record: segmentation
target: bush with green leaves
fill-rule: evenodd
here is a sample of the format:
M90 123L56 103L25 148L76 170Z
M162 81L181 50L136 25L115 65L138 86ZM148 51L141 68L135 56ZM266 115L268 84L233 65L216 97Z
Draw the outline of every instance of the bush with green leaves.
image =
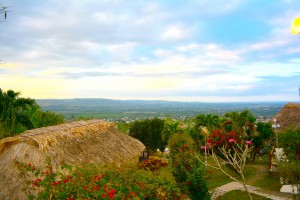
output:
M130 125L129 130L129 134L130 136L135 138L142 142L146 147L147 149L148 155L151 155L156 152L157 149L164 150L167 144L167 142L162 139L162 133L164 126L164 120L159 119L157 118L153 118L155 119L150 119L135 121Z
M290 128L278 134L279 139L280 147L284 148L284 152L286 156L287 156L289 160L300 160L300 128Z
M170 154L169 156L172 169L172 173L176 181L178 186L182 192L188 194L190 198L199 200L204 199L210 199L210 195L208 191L207 183L208 175L206 172L203 164L197 160L195 156L196 152L192 139L189 135L185 134L176 134L169 140Z

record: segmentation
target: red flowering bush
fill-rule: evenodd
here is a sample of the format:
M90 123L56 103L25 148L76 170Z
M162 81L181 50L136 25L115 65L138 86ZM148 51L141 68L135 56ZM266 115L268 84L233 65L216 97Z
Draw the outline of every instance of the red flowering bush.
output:
M208 144L209 142L212 146L216 147L220 147L225 145L228 149L229 148L233 145L234 142L239 143L241 143L241 135L232 131L231 132L218 130L215 130L210 136L207 141Z
M75 199L118 199L122 200L137 199L179 199L180 193L179 189L171 182L157 176L149 177L135 165L124 165L120 167L87 164L83 166L72 166L64 165L61 170L63 173L55 172L49 162L44 169L38 169L30 164L21 163L17 163L18 167L25 179L25 182L27 186L28 199L66 199L70 200Z
M162 168L168 166L168 161L166 159L156 156L150 156L147 160L143 161L142 164L141 168L145 170L149 170L155 175L157 175L161 173Z

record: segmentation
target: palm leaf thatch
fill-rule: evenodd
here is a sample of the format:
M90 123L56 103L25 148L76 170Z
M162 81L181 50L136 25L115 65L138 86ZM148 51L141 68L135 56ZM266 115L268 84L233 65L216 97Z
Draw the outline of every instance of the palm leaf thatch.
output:
M300 104L298 103L287 103L282 109L282 110L277 113L270 121L270 123L273 123L273 121L275 118L280 125L280 128L277 129L282 130L287 128L292 127L300 128Z
M27 163L40 167L44 166L47 156L51 159L52 165L54 169L58 169L60 165L64 163L69 164L74 164L78 165L86 163L120 163L134 159L138 160L138 157L145 147L141 142L131 137L117 131L114 123L107 122L100 120L92 120L88 121L80 121L36 129L27 131L20 135L15 137L11 137L0 140L0 164L1 168L0 175L0 199L22 199L26 198L22 191L22 185L24 181L19 175L19 172L16 166L16 161Z

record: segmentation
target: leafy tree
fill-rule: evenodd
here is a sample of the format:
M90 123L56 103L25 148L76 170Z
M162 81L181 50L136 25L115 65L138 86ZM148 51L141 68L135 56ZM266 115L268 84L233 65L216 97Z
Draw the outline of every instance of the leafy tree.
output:
M245 110L241 112L232 111L234 112L228 112L224 114L223 119L223 128L227 130L228 131L232 131L240 133L245 133L248 135L253 135L254 128L254 124L256 120L256 119L253 115L249 110Z
M300 160L300 128L291 128L282 132L278 135L279 137L280 148L281 147L285 148L284 149L285 154L287 155L290 160Z
M200 127L206 127L210 134L214 129L215 129L219 127L220 125L220 117L217 115L211 114L203 115L205 114L200 114L196 116L195 122L195 126L198 131Z
M32 107L36 105L36 103L34 99L26 98L22 98L18 96L22 93L11 90L3 91L0 87L0 120L2 124L10 135L12 133L14 134L16 131L16 127L19 125L29 129L34 127L34 126L27 111Z
M178 187L180 188L183 193L187 193L192 200L206 200L210 199L210 193L209 195L207 184L208 174L203 164L195 157L196 153L196 149L194 147L193 140L189 135L184 133L185 134L176 134L170 138L169 142L170 152L170 161L172 172Z
M1 126L0 138L7 136L13 136L17 133L20 133L28 129L37 128L41 127L46 126L56 125L65 122L64 118L62 115L47 111L45 112L41 110L39 106L34 99L28 98L24 98L20 97L21 92L16 92L12 90L3 91L0 87L0 128Z
M272 125L268 122L266 123L262 122L258 122L256 125L256 132L253 136L248 138L250 140L252 140L254 148L254 149L251 156L253 161L255 161L255 158L258 153L259 155L260 150L265 146L266 142L270 140L274 135L273 128L272 130Z
M55 112L46 111L46 112L39 110L38 110L34 113L33 117L34 121L34 127L36 128L48 126L51 126L63 123L65 122L63 115L54 113Z
M183 133L183 129L178 125L180 125L179 122L169 121L167 122L165 122L164 127L162 133L162 139L167 142L168 142L169 138L173 136L175 134L179 133Z
M141 141L146 147L149 155L153 154L156 150L156 149L160 149L163 150L166 146L167 143L162 139L162 133L164 126L164 120L159 119L155 118L156 119L150 119L138 121L133 122L130 127L129 130L129 135Z
M197 151L200 151L201 147L201 143L202 144L206 142L205 139L205 133L204 135L203 131L199 131L194 127L188 127L186 133L193 139L195 147Z

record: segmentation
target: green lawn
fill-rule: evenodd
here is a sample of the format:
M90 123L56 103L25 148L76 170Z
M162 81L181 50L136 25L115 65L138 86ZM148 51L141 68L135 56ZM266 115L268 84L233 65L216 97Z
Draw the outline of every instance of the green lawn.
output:
M212 172L212 174L211 178L208 182L209 191L210 190L212 190L220 186L233 181L232 179L231 179L220 170L215 169L211 167L208 167L208 170ZM246 165L248 166L245 166L244 174L246 179L250 179L256 175L256 171L257 171L255 167L251 165ZM229 174L235 177L240 180L239 175L235 172L224 165L223 166L224 171ZM215 165L215 164L212 158L209 157L208 159L208 163L211 164Z
M232 190L234 191L231 191L216 199L219 200L231 200L235 199L244 200L249 200L249 198L246 192L237 190ZM254 194L251 194L253 200L269 200L269 198L268 198Z
M256 160L258 161L255 163L248 163L245 167L244 173L246 180L247 184L257 187L261 188L261 192L271 193L269 194L275 193L273 194L279 193L281 187L279 177L271 177L268 172L268 162ZM208 187L210 191L218 187L233 181L221 171L210 167L206 167L211 174L211 178L208 181ZM247 193L240 191L233 191L219 198L220 200L235 199L237 194L240 199L248 199ZM171 166L164 168L160 176L165 178L171 181L175 181L171 171ZM235 177L237 177L240 181L239 175L232 170L228 168L224 164L224 170L228 173ZM253 194L253 199L262 200L268 199L267 198L256 195ZM208 157L208 164L214 164L213 158Z

